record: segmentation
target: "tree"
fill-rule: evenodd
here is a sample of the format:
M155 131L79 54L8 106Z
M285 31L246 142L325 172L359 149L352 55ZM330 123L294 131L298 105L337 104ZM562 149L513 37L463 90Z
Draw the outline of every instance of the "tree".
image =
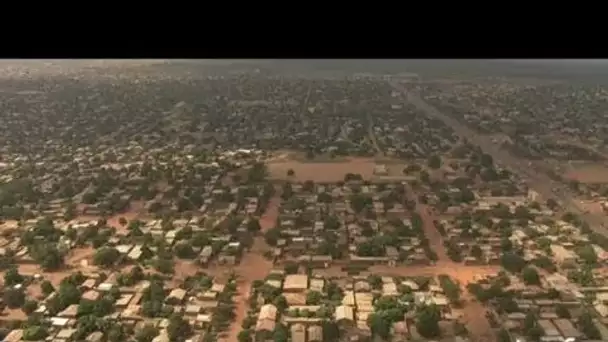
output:
M421 182L427 184L430 182L430 177L429 173L424 170L422 171L421 171L419 175L420 179Z
M150 324L147 324L136 333L135 338L137 342L151 342L158 334L158 330L154 325Z
M41 290L44 295L47 296L54 292L55 290L55 289L49 280L44 280L41 284Z
M367 280L370 285L373 289L378 289L382 288L382 280L380 276L371 274L373 275L371 275L368 276Z
M428 338L432 338L440 336L440 329L438 323L441 317L440 313L436 306L424 306L417 312L416 317L416 326L421 336Z
M338 326L336 322L328 320L323 320L322 323L323 337L323 341L338 341L340 337L340 331Z
M520 256L513 253L510 252L502 254L501 258L501 262L504 268L510 272L517 273L521 272L526 265L526 261Z
M469 189L462 189L460 193L460 197L462 202L469 203L475 200L475 196L473 192Z
M558 208L559 206L559 204L553 198L549 198L548 200L547 198L546 204L549 209L554 210Z
M249 220L247 224L247 229L249 232L256 233L260 231L261 230L261 226L259 220L257 219L253 219L253 218Z
M248 172L247 178L248 182L253 183L258 183L263 182L266 178L268 174L268 172L267 168L265 164L261 162L258 162L251 167Z
M594 265L598 262L598 257L594 249L589 245L585 245L580 247L576 249L576 251L579 257L586 263L590 265Z
M285 297L282 295L278 295L274 298L273 303L276 306L278 310L283 311L288 307L287 301Z
M439 169L441 166L441 162L442 164L441 158L437 155L432 155L428 160L428 166L432 169Z
M460 336L467 336L469 332L465 324L461 323L462 322L455 321L453 324L453 330L455 335Z
M248 329L246 329L239 332L238 337L238 342L251 342L252 338L252 335L250 330Z
M275 327L274 331L273 332L273 338L274 342L286 342L288 341L289 333L288 329L282 324L278 323Z
M502 330L501 328L497 335L497 341L500 342L511 342L511 338L509 332L505 329L503 328Z
M167 274L171 274L174 273L174 263L172 259L164 258L157 258L157 259L154 266L159 272Z
M452 280L449 276L445 275L439 275L438 277L440 284L446 295L452 303L456 303L460 301L460 294L461 290L459 285Z
M30 315L38 308L38 303L34 300L26 300L23 305L22 308L23 312L27 315L29 316Z
M291 262L287 262L284 268L286 274L296 274L298 271L299 267L297 263Z
M322 294L319 292L315 291L311 291L307 293L306 302L307 305L319 305L322 299Z
M350 199L351 203L350 203L352 208L356 213L360 213L366 208L370 208L373 202L371 198L371 197L363 195L364 194L354 194Z
M176 244L174 248L176 256L181 259L190 259L196 256L191 244L187 241L180 241L180 242Z
M11 288L7 288L4 293L4 302L8 307L12 309L21 307L25 302L25 294L22 289Z
M101 247L94 255L93 260L94 264L103 267L109 267L113 266L120 257L120 252L112 247Z
M570 312L566 306L562 304L559 304L556 308L556 313L560 318L564 318L568 319L572 317L571 316Z
M21 284L24 280L23 276L19 274L19 273L16 267L10 267L6 272L4 276L4 282L5 286L11 286L19 284Z
M67 207L64 214L64 218L66 221L70 221L77 217L77 209L75 204L73 203L69 203L67 206Z
M212 242L211 241L208 235L204 232L199 231L194 233L191 239L192 246L197 247L203 247L208 245Z
M187 339L187 337L191 335L192 329L187 321L184 320L181 315L175 314L170 317L169 321L169 325L167 327L167 333L170 340L175 342L179 341L183 341Z
M25 329L23 333L23 337L22 337L24 341L40 341L45 339L48 335L48 333L45 327L37 325L34 325L29 327Z
M386 341L390 335L391 322L387 320L384 316L379 313L372 313L368 318L368 323L372 332L373 336L378 336Z
M470 252L472 257L476 258L477 259L481 259L482 255L483 257L483 252L479 246L477 245L473 245Z
M488 168L492 168L493 166L493 159L491 155L484 153L483 152L480 159L480 163L483 167Z
M601 334L596 326L593 321L593 316L588 312L583 312L578 320L578 324L581 329L581 331L585 334L587 338L597 340L601 339Z
M128 223L127 219L123 217L120 217L119 220L119 224L123 227L125 227Z
M110 330L108 333L107 341L110 342L118 342L125 341L127 338L126 334L121 325L114 325Z
M540 283L540 278L538 273L535 268L528 266L522 270L522 277L526 285L539 285Z
M269 229L264 235L265 240L268 245L272 246L276 246L277 242L281 237L281 229L278 227L274 227L276 228Z

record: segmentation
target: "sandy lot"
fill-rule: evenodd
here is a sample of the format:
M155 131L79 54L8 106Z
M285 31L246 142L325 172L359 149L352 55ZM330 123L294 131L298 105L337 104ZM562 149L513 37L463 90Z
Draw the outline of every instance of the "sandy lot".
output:
M279 209L281 202L281 198L278 196L274 196L269 202L265 212L260 218L261 233L264 233L270 229L274 228L276 225L277 219L279 215Z
M272 179L302 181L311 180L317 182L335 182L344 180L344 176L348 173L358 173L365 179L372 179L375 162L369 159L354 159L344 162L307 162L289 161L273 162L268 164L268 170ZM293 177L287 177L287 171L291 169L296 173Z
M604 214L604 211L602 206L600 202L594 201L579 201L579 207L583 208L583 210L590 212L588 213L597 214Z
M566 173L565 178L570 179L577 180L582 183L608 183L608 167L604 165L598 164L588 164L584 165L578 165L574 166Z

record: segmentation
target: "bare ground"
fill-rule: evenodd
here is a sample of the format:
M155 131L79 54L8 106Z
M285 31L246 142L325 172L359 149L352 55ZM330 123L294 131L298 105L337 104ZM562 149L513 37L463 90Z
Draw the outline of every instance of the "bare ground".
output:
M279 214L279 210L281 199L279 196L274 196L269 202L268 206L266 210L260 219L261 232L264 233L275 226Z
M582 183L608 183L608 167L602 164L585 164L579 165L572 166L570 170L566 173L565 178L568 179L576 180Z
M228 270L228 272L234 271L237 275L237 293L234 299L235 305L235 317L229 329L227 337L219 339L220 341L231 342L238 342L238 335L241 330L241 324L247 313L247 302L253 281L265 278L273 267L273 263L262 255L264 251L269 249L262 237L256 237L250 252L244 254L240 264L233 268ZM276 224L276 220L278 216L278 209L281 201L280 194L276 194L271 200L266 210L261 217L260 222L262 232L272 229ZM226 268L224 267L214 272L227 272Z
M344 176L348 173L356 173L361 175L365 179L372 179L375 163L373 159L365 158L353 158L349 160L341 162L312 162L308 163L296 161L285 161L269 163L268 168L272 179L303 181L310 180L318 182L336 182L344 180ZM295 175L291 177L287 177L287 170L294 170Z
M487 274L496 274L502 269L497 266L466 266L460 263L453 262L447 255L447 251L443 243L443 238L434 225L430 207L418 202L416 197L417 205L417 210L424 223L425 236L429 239L429 244L438 256L438 260L432 268L434 275L447 274L454 280L460 283L463 294L464 303L463 316L463 323L467 326L474 341L495 341L495 335L485 315L486 309L470 295L466 289L467 284L474 281L476 276ZM411 197L415 197L411 189L407 189ZM410 273L413 271L407 269L405 273Z

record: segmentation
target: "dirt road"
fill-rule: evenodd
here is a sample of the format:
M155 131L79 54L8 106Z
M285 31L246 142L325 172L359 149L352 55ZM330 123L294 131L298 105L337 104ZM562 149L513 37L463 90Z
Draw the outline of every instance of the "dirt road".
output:
M393 268L392 273L388 266L384 269L374 268L372 272L384 274L389 274L393 273L398 276L414 275L412 274L435 276L443 274L449 275L452 279L460 283L463 294L462 298L464 303L463 312L463 322L469 330L473 341L484 342L490 342L495 340L495 335L493 330L485 316L485 309L482 304L473 299L468 293L466 289L466 285L475 281L475 276L495 274L499 272L501 268L497 266L466 266L461 263L453 262L448 256L447 251L443 242L443 238L435 226L431 208L427 205L420 203L415 193L409 186L406 190L410 200L416 201L416 205L417 211L423 221L423 226L425 235L429 241L429 246L437 255L438 259L435 265L415 269L401 267Z
M382 150L379 146L377 140L374 130L374 124L372 116L369 114L367 114L368 126L368 135L371 142L376 150L379 157L383 157L384 155L383 151Z
M233 269L237 276L237 294L234 299L235 307L235 317L228 331L228 336L219 340L227 342L238 342L238 335L241 330L241 326L242 322L246 316L248 307L248 299L253 281L264 279L273 267L273 263L263 256L264 251L269 250L269 247L261 236L254 238L254 243L250 251L243 255L241 263ZM270 201L265 211L260 219L261 231L262 234L275 226L279 211L278 211L281 200L279 191Z

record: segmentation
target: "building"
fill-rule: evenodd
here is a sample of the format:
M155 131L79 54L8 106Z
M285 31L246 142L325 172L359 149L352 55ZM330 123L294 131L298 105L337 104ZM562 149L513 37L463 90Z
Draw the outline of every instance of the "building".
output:
M286 276L283 285L283 290L286 292L301 292L305 291L308 287L308 276L301 274L292 274Z

